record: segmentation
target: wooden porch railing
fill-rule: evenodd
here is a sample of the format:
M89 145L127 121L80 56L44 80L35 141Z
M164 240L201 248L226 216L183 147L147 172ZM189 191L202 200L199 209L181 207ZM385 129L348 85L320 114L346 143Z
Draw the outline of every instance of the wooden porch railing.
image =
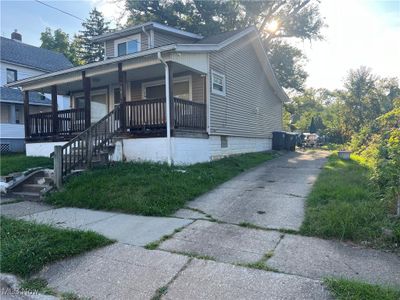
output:
M84 109L70 109L66 110L62 110L57 112L58 125L56 134L61 135L70 135L74 133L82 132L85 128L84 119ZM43 113L38 113L29 115L29 121L28 119L30 137L37 137L50 136L54 135L53 119L52 112L45 112Z
M54 133L52 112L48 112L35 114L29 116L29 130L30 134L27 138L56 137L61 137L68 136L85 131L85 113L84 109L71 109L59 111L57 117L58 121L57 132ZM126 130L131 132L156 129L166 130L166 101L164 97L157 99L151 99L136 101L125 102L125 120ZM204 130L206 127L206 105L202 103L198 103L178 98L173 98L173 104L174 128L179 129L185 129Z

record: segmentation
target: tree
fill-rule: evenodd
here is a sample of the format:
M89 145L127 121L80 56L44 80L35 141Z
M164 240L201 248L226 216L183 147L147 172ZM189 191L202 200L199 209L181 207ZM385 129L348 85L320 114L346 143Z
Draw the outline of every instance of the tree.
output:
M303 68L302 61L304 57L301 51L281 40L287 38L309 39L321 39L320 30L324 25L319 10L318 2L314 0L287 0L265 1L241 1L237 0L227 1L200 1L196 0L160 1L148 1L126 0L126 9L129 15L128 24L138 24L149 21L154 21L206 36L237 29L252 25L256 26L260 33L274 69L280 83L283 87L302 91L304 81L307 75Z
M41 37L40 39L42 43L40 47L58 52L63 54L75 65L80 64L79 59L76 54L76 49L74 45L70 42L68 34L59 29L54 30L54 32L49 28L47 27L44 32L41 33Z
M79 58L85 63L90 63L102 60L104 59L104 45L97 43L92 43L92 38L103 34L109 31L109 22L106 22L102 13L95 8L90 12L90 13L88 18L82 24L83 29L79 31L79 35L75 39L76 43L77 51Z
M346 115L345 122L352 128L353 132L359 132L361 128L375 120L379 116L393 108L393 99L400 95L398 83L397 79L380 78L372 73L371 70L365 67L361 67L358 69L349 71L345 83L345 90L340 93L340 97L344 104Z

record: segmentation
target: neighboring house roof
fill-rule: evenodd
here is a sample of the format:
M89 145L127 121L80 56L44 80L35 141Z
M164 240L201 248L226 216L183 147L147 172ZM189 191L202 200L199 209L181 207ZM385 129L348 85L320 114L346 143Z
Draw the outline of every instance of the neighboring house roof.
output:
M174 51L178 52L195 53L207 53L219 50L247 35L254 34L255 39L254 40L258 45L257 55L260 61L264 71L272 87L279 98L284 102L288 101L289 99L277 80L270 64L256 27L253 26L229 32L225 32L214 36L208 37L191 44L172 44L155 48L148 49L143 51L118 57L111 58L106 60L64 70L49 74L40 75L35 77L11 83L6 86L14 87L29 84L35 81L38 82L51 77L67 74L94 68L101 66L111 65L128 60L146 56L160 52ZM140 26L146 26L144 24Z
M62 54L57 52L37 47L3 37L1 37L0 46L0 60L5 62L40 70L46 72L53 72L72 67L73 66L69 60Z
M0 102L13 103L23 104L23 94L20 90L12 88L4 87L0 87ZM45 97L41 94L37 92L29 92L29 103L32 105L51 105L51 100Z
M103 42L112 38L123 37L140 32L144 29L146 30L150 29L154 29L160 31L168 32L169 34L196 39L200 39L204 38L200 35L185 31L169 26L165 25L155 22L148 22L141 24L137 25L128 27L123 29L107 33L93 38L92 41L95 42Z

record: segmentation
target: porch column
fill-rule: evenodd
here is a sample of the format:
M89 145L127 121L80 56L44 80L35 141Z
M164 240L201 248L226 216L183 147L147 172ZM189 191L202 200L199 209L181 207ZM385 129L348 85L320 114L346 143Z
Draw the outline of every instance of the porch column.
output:
M91 81L89 77L86 77L85 71L82 71L82 81L84 94L85 106L85 127L86 129L90 127L91 125Z
M29 138L30 136L30 128L29 111L29 91L24 91L24 120L25 134L25 138Z
M126 97L127 79L126 72L122 71L122 63L118 63L118 77L120 89L120 126L122 131L125 131L126 127Z
M56 136L58 132L58 116L57 97L57 87L58 86L55 85L51 86L51 101L52 115L53 131L53 135Z
M169 71L168 75L169 79L169 90L170 108L170 130L173 131L174 129L175 119L174 114L175 116L174 107L173 86L173 66L172 62L167 62L168 66L168 71Z

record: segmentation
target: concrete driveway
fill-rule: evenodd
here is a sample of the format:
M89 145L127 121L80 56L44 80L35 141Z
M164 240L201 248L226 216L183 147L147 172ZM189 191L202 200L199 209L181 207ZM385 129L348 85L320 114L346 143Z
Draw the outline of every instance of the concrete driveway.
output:
M188 203L187 207L196 211L192 213L186 210L180 210L174 215L180 217L190 217L196 219L211 217L220 221L236 224L247 223L270 229L284 229L299 230L304 218L304 202L326 159L328 152L320 151L309 151L305 152L296 152L288 154L267 162L260 166L244 173L221 185L212 191Z

